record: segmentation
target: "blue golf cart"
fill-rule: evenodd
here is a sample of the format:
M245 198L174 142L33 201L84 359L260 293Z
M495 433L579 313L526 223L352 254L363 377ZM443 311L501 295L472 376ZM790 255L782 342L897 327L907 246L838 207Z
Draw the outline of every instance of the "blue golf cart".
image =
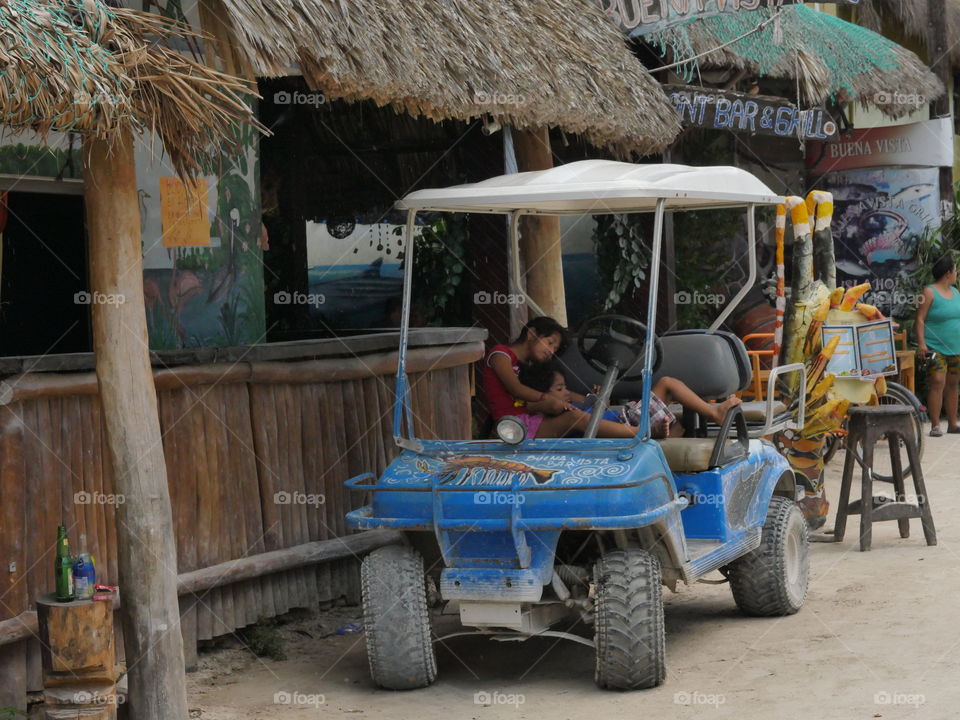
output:
M438 607L459 615L465 633L500 637L560 636L595 648L595 683L610 689L650 688L662 684L666 676L662 587L693 582L718 569L730 583L736 605L748 616L785 616L803 606L809 581L807 528L796 501L801 491L787 462L764 437L779 430L802 428L805 391L803 365L784 365L771 373L766 402L732 408L720 426L684 414L685 437L655 441L645 412L635 440L596 438L602 411L624 400L641 398L646 408L654 380L663 373L681 379L705 399L722 399L749 386L752 370L742 341L719 328L757 279L755 209L782 201L757 178L738 168L646 165L590 160L541 171L502 176L475 184L413 192L397 203L407 214L407 238L414 238L416 213L429 211L499 213L509 216L516 288L524 288L518 257L518 229L521 216L654 212L649 295L646 320L608 314L588 320L561 361L575 390L600 385L591 423L580 438L530 439L516 418L502 418L492 439L437 441L415 438L406 365L414 243L408 243L394 425L399 455L379 478L369 473L347 481L349 488L370 493L371 503L347 515L349 526L356 529L392 528L404 531L409 544L377 549L362 564L362 592L367 649L373 681L387 689L411 689L430 685L437 673L431 617ZM661 248L665 213L736 207L746 210L750 278L710 329L655 334ZM777 380L790 371L800 374L799 418L775 398ZM579 620L594 636L560 631Z

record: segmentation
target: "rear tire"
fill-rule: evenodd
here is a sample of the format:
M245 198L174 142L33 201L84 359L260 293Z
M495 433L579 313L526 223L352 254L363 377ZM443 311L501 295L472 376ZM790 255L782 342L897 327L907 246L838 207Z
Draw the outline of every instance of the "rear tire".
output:
M596 684L601 688L627 690L651 688L662 684L666 674L664 621L660 564L656 557L641 549L628 549L608 552L594 565L595 607Z
M766 617L791 615L799 611L805 602L809 578L809 546L807 526L801 511L795 502L781 497L773 497L770 503L759 547L727 566L724 571L729 579L735 602L746 615Z
M366 643L371 676L376 684L386 689L403 690L426 687L436 679L437 669L426 598L425 579L422 557L415 549L404 546L388 546L376 549L364 559L361 568L361 582Z

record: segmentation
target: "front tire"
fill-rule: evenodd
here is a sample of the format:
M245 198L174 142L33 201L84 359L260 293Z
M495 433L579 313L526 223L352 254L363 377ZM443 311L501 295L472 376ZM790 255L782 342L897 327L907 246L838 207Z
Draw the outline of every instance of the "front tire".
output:
M376 684L386 689L405 690L426 687L436 679L437 669L426 597L425 579L422 556L413 548L404 546L388 546L376 549L364 559L361 568L361 582L366 643L371 676Z
M664 620L660 564L657 558L643 549L614 550L602 556L594 566L595 608L596 683L601 688L627 690L651 688L662 684L666 676Z
M748 615L766 617L791 615L799 611L805 602L809 578L809 545L807 525L799 508L793 501L780 497L773 497L769 506L760 546L726 567L725 572L729 580L735 601L742 612Z

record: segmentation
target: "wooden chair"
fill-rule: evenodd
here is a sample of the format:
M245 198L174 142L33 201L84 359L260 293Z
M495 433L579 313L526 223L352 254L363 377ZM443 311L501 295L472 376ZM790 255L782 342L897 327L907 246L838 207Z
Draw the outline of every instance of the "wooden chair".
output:
M895 341L900 344L900 349L896 352L897 357L899 373L897 381L913 393L916 393L915 386L916 351L909 349L906 332L902 331L894 334Z
M750 394L753 401L765 401L765 393L770 371L760 367L760 357L766 357L773 358L774 350L752 350L748 349L747 352L750 358L752 366L752 381L751 388L740 394ZM751 340L765 340L774 338L774 333L752 333L741 338L745 345Z

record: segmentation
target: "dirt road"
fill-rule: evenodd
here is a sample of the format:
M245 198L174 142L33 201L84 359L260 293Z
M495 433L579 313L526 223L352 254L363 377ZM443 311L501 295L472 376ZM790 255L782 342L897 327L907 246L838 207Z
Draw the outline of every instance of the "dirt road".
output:
M647 692L614 693L597 690L593 683L593 653L588 647L551 638L504 644L471 637L449 639L438 649L439 681L430 689L404 693L380 691L370 683L362 635L323 636L358 613L352 609L314 616L282 628L289 660L260 660L239 646L203 656L201 671L190 675L190 715L204 719L350 717L428 720L520 718L698 718L854 720L876 718L960 719L960 525L955 516L960 506L960 435L928 440L924 466L939 538L938 547L926 547L917 519L911 522L911 538L900 539L895 522L875 525L872 552L858 552L858 518L851 518L844 544L813 544L811 588L806 606L798 615L780 619L751 619L739 615L727 587L698 584L666 597L668 676L665 686ZM828 480L829 497L836 498L843 456L835 459Z

